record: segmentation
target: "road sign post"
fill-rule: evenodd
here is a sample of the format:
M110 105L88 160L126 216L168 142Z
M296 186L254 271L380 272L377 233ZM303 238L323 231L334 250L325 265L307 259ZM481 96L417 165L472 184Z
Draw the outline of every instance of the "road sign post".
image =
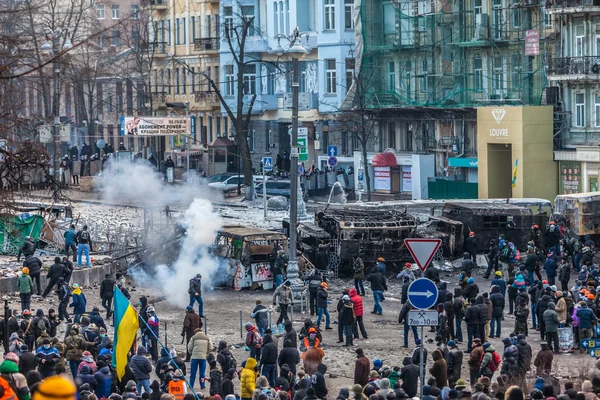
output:
M337 146L333 145L329 145L331 146L328 146L328 150L327 152L328 156L333 157L337 157L338 153L338 149Z
M422 310L428 309L435 305L438 297L438 289L432 280L425 278L419 278L412 282L409 286L407 294L409 302L416 308Z
M438 312L433 310L415 310L413 311L409 311L408 316L408 326L436 326L439 324L438 317Z
M267 163L264 161L269 160L271 160L270 164L272 169L272 159L273 158L267 157L266 156L263 160L263 180L262 184L263 200L263 208L264 218L266 221L267 215L267 211L268 205L266 193L266 167Z
M338 161L336 156L330 156L328 159L328 164L330 167L334 167L336 166Z
M441 244L441 239L413 238L411 239L405 239L404 243L408 249L421 271L424 272L430 263Z
M273 167L273 161L272 157L263 157L263 167L264 171L268 172L272 171Z
M299 176L303 174L304 173L304 169L302 165L303 164L298 164L297 169L297 175Z

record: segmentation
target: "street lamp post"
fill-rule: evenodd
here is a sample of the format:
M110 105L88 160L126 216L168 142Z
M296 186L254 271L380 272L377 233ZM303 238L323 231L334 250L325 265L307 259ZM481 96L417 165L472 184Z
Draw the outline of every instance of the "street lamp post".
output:
M53 63L53 137L54 157L53 161L54 177L58 184L60 181L60 78L60 61L61 51L59 51L60 43L60 38L64 36L62 51L68 50L72 48L72 44L68 35L69 28L53 30L47 29L46 33L46 37L51 43L47 41L41 46L41 50L49 52L55 57Z
M186 150L187 151L186 156L187 179L188 185L191 181L190 170L190 157L191 153L190 148L190 137L186 137ZM184 103L185 105L186 115L189 119L189 109L190 103L187 99ZM192 136L192 132L190 132L190 136Z
M299 278L299 270L296 258L297 223L298 217L298 195L299 177L297 172L298 168L298 113L299 91L299 59L306 54L306 50L300 42L300 33L297 26L294 30L290 39L290 48L285 52L292 57L292 63L293 67L292 76L292 132L290 156L290 195L289 238L289 255L287 273L287 277L291 284L294 297L299 297L303 287L303 283Z

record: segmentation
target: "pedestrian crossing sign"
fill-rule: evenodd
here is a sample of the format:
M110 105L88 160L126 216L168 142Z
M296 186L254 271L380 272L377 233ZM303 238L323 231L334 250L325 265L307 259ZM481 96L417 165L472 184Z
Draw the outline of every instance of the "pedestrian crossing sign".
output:
M273 164L272 157L263 157L263 168L265 172L272 171L273 167Z

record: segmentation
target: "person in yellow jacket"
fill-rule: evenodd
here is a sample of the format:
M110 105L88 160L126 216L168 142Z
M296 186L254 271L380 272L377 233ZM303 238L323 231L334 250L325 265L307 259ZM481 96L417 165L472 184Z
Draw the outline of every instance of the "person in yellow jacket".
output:
M242 400L251 400L253 396L253 393L256 387L256 382L257 374L256 370L257 362L254 358L247 358L245 366L241 373L240 382L240 388L241 396Z

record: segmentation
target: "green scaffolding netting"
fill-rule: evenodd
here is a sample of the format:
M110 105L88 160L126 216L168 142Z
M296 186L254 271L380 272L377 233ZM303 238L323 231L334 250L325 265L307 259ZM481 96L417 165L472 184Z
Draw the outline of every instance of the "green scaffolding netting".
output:
M25 215L22 218L18 216L10 217L4 217L0 219L0 254L9 255L16 255L23 243L26 237L30 236L34 238L39 238L41 234L44 221L43 217L36 215L31 216Z

